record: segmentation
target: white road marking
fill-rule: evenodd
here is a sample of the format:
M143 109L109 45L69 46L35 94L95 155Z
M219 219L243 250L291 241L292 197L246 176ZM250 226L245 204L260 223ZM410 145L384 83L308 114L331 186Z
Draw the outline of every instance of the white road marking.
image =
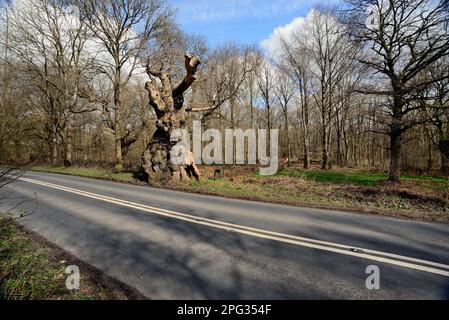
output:
M449 265L383 252L379 251L353 247L336 243L329 242L295 236L239 225L205 218L149 206L106 196L68 187L22 177L18 180L51 188L114 204L139 210L144 212L158 215L214 228L271 240L340 254L402 267L439 275L449 277Z

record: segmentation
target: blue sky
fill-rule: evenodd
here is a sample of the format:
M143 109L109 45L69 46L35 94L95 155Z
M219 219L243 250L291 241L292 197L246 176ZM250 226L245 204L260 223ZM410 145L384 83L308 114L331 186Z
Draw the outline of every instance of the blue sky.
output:
M262 40L267 39L276 27L283 26L290 23L294 18L306 16L309 10L315 5L319 3L318 1L298 0L170 0L173 5L178 8L178 13L177 18L184 31L188 33L199 33L206 37L208 43L212 46L228 41L233 41L244 44L254 44L258 45ZM323 3L335 3L339 0L328 0Z

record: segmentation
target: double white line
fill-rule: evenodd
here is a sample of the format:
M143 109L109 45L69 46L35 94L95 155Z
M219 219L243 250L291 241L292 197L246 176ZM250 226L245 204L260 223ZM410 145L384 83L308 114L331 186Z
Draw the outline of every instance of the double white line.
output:
M250 227L218 221L158 208L106 196L68 187L40 181L22 177L19 180L30 183L43 186L94 199L142 211L148 213L171 218L227 231L290 244L346 255L402 267L439 275L449 277L449 265L378 251L366 249L356 248L340 244L289 235Z

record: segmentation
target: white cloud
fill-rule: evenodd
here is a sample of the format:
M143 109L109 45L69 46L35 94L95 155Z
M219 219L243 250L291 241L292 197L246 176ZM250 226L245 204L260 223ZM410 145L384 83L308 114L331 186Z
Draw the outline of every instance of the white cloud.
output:
M297 30L302 28L306 20L306 17L296 17L293 21L286 25L275 28L271 35L266 39L261 42L261 47L266 51L269 56L274 57L278 55L281 48L281 41L284 40L288 42L291 37ZM311 13L309 11L308 17Z
M279 26L275 28L268 38L262 41L260 45L263 50L265 50L268 55L274 58L278 55L281 48L281 40L289 41L295 32L305 32L304 27L306 21L313 18L313 15L317 13L316 9L311 8L306 16L302 16L294 18L291 22L283 26ZM317 1L316 4L323 3L325 6L340 5L342 1L340 0L329 0L325 1Z
M226 0L177 0L173 2L179 10L178 16L181 22L190 22L195 21L200 22L221 21L234 18L243 17L267 18L284 14L310 6L310 1L306 0Z

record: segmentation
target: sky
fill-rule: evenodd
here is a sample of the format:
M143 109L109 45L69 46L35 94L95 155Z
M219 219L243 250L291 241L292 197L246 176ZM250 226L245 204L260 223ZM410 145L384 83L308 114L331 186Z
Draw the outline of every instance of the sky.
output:
M339 0L230 0L171 0L171 2L178 10L177 19L185 32L202 34L207 39L209 44L213 47L221 43L232 41L242 44L252 44L259 45L265 40L269 39L276 28L289 27L296 18L305 17L310 10L318 4L339 4Z

